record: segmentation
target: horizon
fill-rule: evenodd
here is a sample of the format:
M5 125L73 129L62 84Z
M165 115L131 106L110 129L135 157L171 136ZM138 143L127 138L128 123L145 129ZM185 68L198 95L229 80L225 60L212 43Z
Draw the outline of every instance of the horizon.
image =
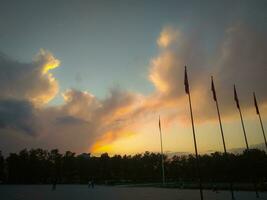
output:
M94 153L88 152L83 152L77 153L70 150L62 151L59 150L59 154L63 154L69 151L70 152L75 153L75 156L77 156L85 154L90 154L90 156L100 157L103 154L107 154L110 156L118 156L116 155L122 156L126 155L127 156L132 156L140 154L142 155L146 153L146 152L158 154L162 154L161 153L160 151L149 151L137 152L126 154L111 154L107 152ZM163 154L168 157L170 158L174 156L183 156L194 155L194 153L192 152L185 152L179 151L181 152L164 151ZM232 154L241 154L247 149L244 147L239 147L241 148L236 148L228 149L227 153ZM254 149L266 152L266 150L265 143L259 143L261 144L256 144L251 146L250 150L254 150ZM26 148L19 150L16 152L11 152L4 154L0 149L0 153L5 157L8 157L9 155L14 153L17 154L24 150L31 151L29 150L34 150L39 149L41 148ZM200 155L209 155L215 153L219 153L223 154L223 151L208 150L204 152L199 152ZM54 149L43 149L41 150L49 151L56 150Z

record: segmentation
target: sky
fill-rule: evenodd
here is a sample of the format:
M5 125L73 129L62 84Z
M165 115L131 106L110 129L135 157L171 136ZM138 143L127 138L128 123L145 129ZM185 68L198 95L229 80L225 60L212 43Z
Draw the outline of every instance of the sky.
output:
M267 128L267 98L266 85L267 63L267 24L267 1L193 1L151 0L137 1L131 0L93 1L89 0L41 1L0 0L0 150L4 153L16 152L24 148L36 148L68 150L79 153L90 152L97 155L106 152L113 154L132 154L147 151L160 152L158 121L161 115L164 152L193 152L194 148L188 101L184 88L184 66L187 64L198 147L201 153L217 151L222 151L222 144L215 103L210 89L210 75L214 77L222 119L227 149L245 147L240 118L233 97L233 85L236 84L249 144L253 146L264 142L259 120L255 110L252 93L256 91L263 124Z

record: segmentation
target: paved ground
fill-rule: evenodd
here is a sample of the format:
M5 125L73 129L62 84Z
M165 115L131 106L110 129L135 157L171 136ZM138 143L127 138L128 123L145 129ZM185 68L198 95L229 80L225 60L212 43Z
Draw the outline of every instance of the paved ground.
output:
M199 200L199 191L197 190L164 189L160 188L153 188L145 187L141 188L133 187L111 187L97 186L93 189L89 189L86 185L58 185L56 190L54 191L51 190L51 185L0 185L0 199L3 200L88 200L155 200ZM204 200L231 200L229 191L223 191L216 193L206 190L208 191L204 191ZM257 199L254 192L235 192L236 200L252 200ZM267 200L267 192L263 193L260 193L260 200Z

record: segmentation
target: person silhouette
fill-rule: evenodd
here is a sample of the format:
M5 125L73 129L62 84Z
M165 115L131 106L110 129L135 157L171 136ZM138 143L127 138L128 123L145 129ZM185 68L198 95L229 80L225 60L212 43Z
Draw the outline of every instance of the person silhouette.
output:
M92 178L91 183L91 187L94 188L94 180Z
M218 190L217 185L214 181L213 186L213 192L218 193Z
M56 190L57 179L54 179L53 183L52 184L52 189L53 191Z

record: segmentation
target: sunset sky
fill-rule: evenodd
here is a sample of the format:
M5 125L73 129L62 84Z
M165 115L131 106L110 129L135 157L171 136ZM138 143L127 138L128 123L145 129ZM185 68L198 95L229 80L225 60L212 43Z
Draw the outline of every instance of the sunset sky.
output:
M160 151L158 120L160 114L163 136L164 152L193 152L193 140L188 101L184 88L184 66L187 65L196 125L196 134L200 153L222 151L222 143L215 105L210 88L210 76L213 74L221 111L227 149L244 148L245 144L238 111L234 102L233 85L236 84L250 146L264 143L259 121L255 110L252 93L256 92L264 126L267 130L267 15L267 1L262 0L250 1L208 1L150 0L138 1L132 0L92 1L78 0L54 1L28 0L24 1L14 0L0 0L0 148L5 154L27 148L61 149L59 151L91 152L97 155L104 152L112 154L126 154L141 153L145 151Z

